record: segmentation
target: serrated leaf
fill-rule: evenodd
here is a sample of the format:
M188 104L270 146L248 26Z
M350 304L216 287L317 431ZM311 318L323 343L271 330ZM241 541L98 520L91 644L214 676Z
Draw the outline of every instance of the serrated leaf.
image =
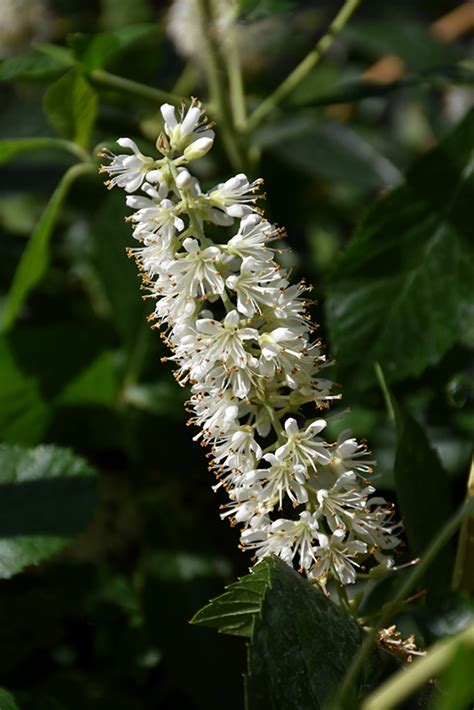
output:
M19 708L15 701L14 697L10 692L3 688L0 688L0 710L19 710Z
M70 541L71 537L81 531L90 520L95 510L96 498L94 472L86 461L69 450L51 446L40 446L30 449L2 444L0 448L0 578L9 578L31 564L36 564L59 551Z
M409 173L405 183L377 203L364 220L339 261L328 287L327 314L332 350L341 365L342 371L351 373L351 381L361 388L373 382L373 365L380 363L389 382L420 374L427 366L436 364L461 336L473 314L474 292L474 249L471 236L472 195L474 188L474 110L462 122L440 145L419 161Z
M217 597L195 614L190 623L216 628L221 633L251 638L253 631L256 616L260 613L265 595L270 584L270 572L268 564L265 560L253 568L250 574L241 578L236 582L226 587L227 591L222 595Z
M45 210L41 216L35 228L21 257L20 262L15 272L12 284L8 293L3 317L2 330L6 331L13 325L20 312L23 305L30 292L42 278L46 272L49 261L49 241L71 184L80 175L90 170L89 164L79 164L71 167L64 175L53 194Z
M49 87L45 94L43 106L47 117L51 125L59 134L83 147L88 148L97 113L98 98L96 93L78 68L74 67Z

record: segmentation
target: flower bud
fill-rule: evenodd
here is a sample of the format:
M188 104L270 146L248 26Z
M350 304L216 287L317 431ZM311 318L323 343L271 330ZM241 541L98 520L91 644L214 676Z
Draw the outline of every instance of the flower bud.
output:
M213 144L213 138L207 137L199 138L190 144L184 151L184 157L189 161L195 160L200 158L204 156L211 148Z
M190 173L185 169L181 169L179 172L175 182L177 187L181 190L186 189L190 185L192 181L192 177Z

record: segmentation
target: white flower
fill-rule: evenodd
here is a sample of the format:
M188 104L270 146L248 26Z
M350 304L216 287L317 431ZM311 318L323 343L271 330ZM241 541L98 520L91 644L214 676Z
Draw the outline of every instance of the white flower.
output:
M218 185L208 193L208 200L211 206L217 208L233 218L241 218L251 213L254 209L254 204L257 198L255 193L262 180L256 180L250 183L246 175L241 173Z
M237 307L238 311L248 317L262 312L261 305L271 308L279 292L288 283L281 278L278 268L273 265L256 261L254 257L245 257L242 262L239 274L231 274L226 281L226 286L237 293Z
M140 188L146 178L147 174L151 169L155 162L153 159L142 154L134 141L128 138L121 138L117 140L119 146L132 150L132 155L128 154L122 154L116 155L107 149L103 150L100 155L112 160L109 164L100 166L100 172L107 172L112 178L105 183L109 189L115 186L119 187L130 193L135 191Z
M289 461L293 465L301 465L308 469L317 468L316 463L328 464L331 458L324 441L316 436L326 427L327 423L324 419L317 420L309 425L306 429L300 430L295 419L290 418L285 421L284 427L286 435L286 441L282 446L278 447L275 453L276 457L281 461Z
M181 255L168 265L168 273L177 279L177 287L182 294L196 298L204 297L210 293L215 294L221 294L224 290L224 281L216 265L221 257L221 253L218 247L209 247L201 251L198 240L187 238L183 242L183 246L187 253Z
M214 137L214 131L209 128L205 115L199 106L193 103L186 112L182 108L178 119L176 116L176 108L168 103L161 106L161 111L164 121L164 129L169 139L170 145L173 150L177 152L185 152L188 147L193 143L201 139L208 139L205 144L207 147L206 152L211 148ZM200 150L202 150L203 145L201 140Z
M368 549L366 544L358 540L346 540L344 530L336 530L330 537L323 533L317 533L317 537L319 544L315 551L317 559L310 572L310 578L316 578L325 590L328 577L335 576L341 584L345 585L354 583L356 578L356 570L361 566L355 560L357 556L367 554Z

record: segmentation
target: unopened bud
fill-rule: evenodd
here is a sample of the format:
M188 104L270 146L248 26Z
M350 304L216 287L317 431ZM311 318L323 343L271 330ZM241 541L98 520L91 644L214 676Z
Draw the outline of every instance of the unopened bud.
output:
M184 157L189 161L195 160L204 156L211 148L213 144L213 138L207 137L202 137L191 143L184 151Z
M190 173L185 169L181 169L179 172L175 182L178 189L182 190L188 187L192 181L192 177Z
M170 145L168 139L164 133L160 133L156 142L156 147L163 155L167 155L170 151L171 150Z

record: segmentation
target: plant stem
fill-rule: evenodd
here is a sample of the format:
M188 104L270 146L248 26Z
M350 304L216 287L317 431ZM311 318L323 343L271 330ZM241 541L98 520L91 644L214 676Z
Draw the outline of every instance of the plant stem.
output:
M244 130L247 118L245 96L238 42L237 30L234 19L228 33L225 55L226 65L230 91L230 100L233 118L233 124L238 131Z
M131 94L158 103L167 102L176 106L180 104L183 99L179 96L153 87L148 86L132 80L112 74L102 69L95 69L89 75L92 80L97 83L104 86Z
M209 34L209 28L212 24L212 12L209 0L198 0L200 27L205 49L206 71L209 93L213 108L220 123L224 146L230 162L235 170L241 170L243 164L230 117L225 97L227 92L223 83L219 66L221 62L217 49Z
M386 627L394 613L399 609L399 605L409 594L429 567L432 561L453 535L466 517L474 510L474 499L470 499L459 508L442 529L422 556L420 562L413 570L392 600L384 607L380 616L366 636L358 652L355 656L334 699L332 707L336 710L344 707L344 702L348 697L360 673L365 662L377 640L377 636L379 629Z
M254 130L261 121L272 111L275 106L283 101L286 97L292 93L299 84L319 62L347 23L351 16L360 4L362 0L346 0L343 6L332 22L327 32L318 42L314 48L286 78L269 97L262 102L255 110L248 119L247 126L247 130Z
M474 593L474 568L473 564L474 556L474 517L470 516L463 521L460 533L453 575L452 588L456 591L463 591L469 593ZM474 498L474 457L472 458L468 481L466 495L467 500Z

